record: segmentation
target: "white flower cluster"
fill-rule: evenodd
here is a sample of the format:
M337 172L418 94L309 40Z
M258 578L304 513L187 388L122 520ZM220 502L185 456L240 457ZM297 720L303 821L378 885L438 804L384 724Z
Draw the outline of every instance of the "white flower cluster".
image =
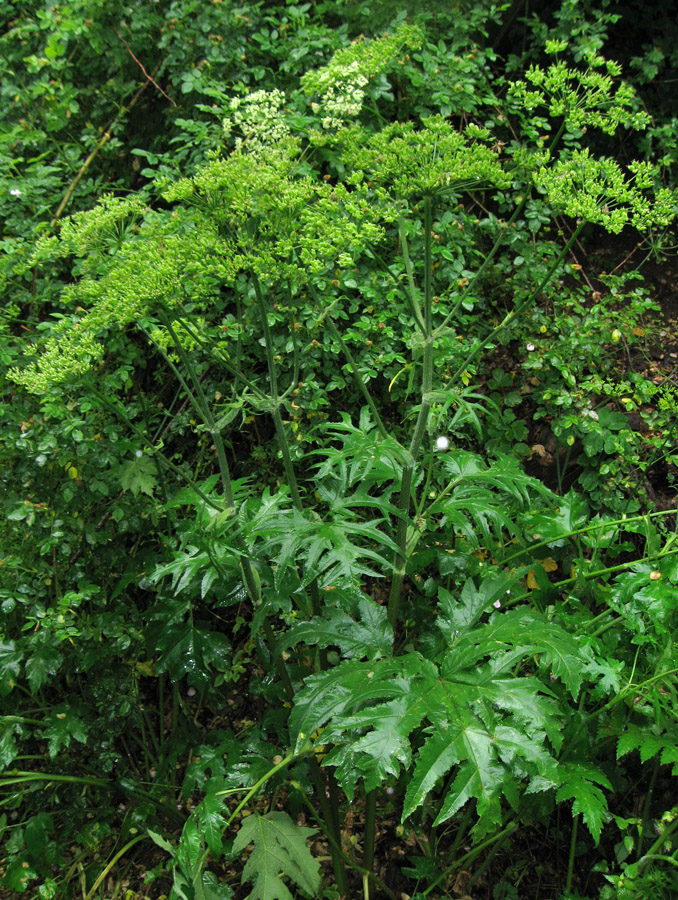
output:
M236 138L235 143L237 152L244 148L250 153L260 153L266 148L276 144L289 137L290 131L284 117L285 94L278 90L259 90L242 99L235 96L230 102L231 116L223 121L224 134L227 138L235 128L243 135Z
M327 79L327 88L322 95L321 102L312 102L311 107L315 114L323 111L322 125L323 129L341 128L347 120L358 115L362 109L365 93L364 89L368 82L368 78L362 73L358 61L353 61L342 71L340 77L335 74L333 80Z

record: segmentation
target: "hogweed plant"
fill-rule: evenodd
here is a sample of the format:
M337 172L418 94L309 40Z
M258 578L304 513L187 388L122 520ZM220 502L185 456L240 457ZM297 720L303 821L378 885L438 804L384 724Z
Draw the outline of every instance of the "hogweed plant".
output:
M38 246L31 265L73 255L75 279L62 295L63 311L12 379L30 391L48 392L59 383L94 391L111 332L145 341L157 364L176 379L193 418L195 436L213 447L214 471L206 480L137 429L164 476L168 496L158 515L181 509L194 518L170 558L146 577L157 593L149 636L156 671L192 680L198 652L204 671L222 670L227 638L215 643L192 622L196 604L247 605L251 652L258 653L265 707L256 742L236 754L234 736L219 731L194 750L183 792L205 792L186 820L178 845L153 830L151 837L172 857L175 900L230 897L214 868L251 848L241 876L256 900L320 895L321 869L305 843L314 830L297 824L279 805L310 815L330 850L336 895L354 895L356 872L365 896L395 896L374 867L380 808L389 807L422 850L408 871L424 898L524 823L543 820L570 800L574 823L567 889L571 889L579 818L597 844L609 816L605 795L616 779L600 747L612 738L620 755L639 747L644 757L676 762L675 668L670 631L678 569L675 541L656 529L661 516L591 517L580 496L556 496L508 455L488 460L462 446L466 426L482 431L490 407L474 382L475 362L507 337L563 269L570 250L588 224L608 229L666 227L676 202L647 164L619 165L561 140L586 124L608 131L644 125L615 66L595 58L585 73L556 64L512 86L507 109L517 136L508 153L487 129L471 122L461 129L444 117L386 123L378 105L392 102L388 82L421 36L405 25L389 37L356 43L320 71L308 73L294 97L262 92L234 100L223 135L228 146L191 177L159 187L158 203L106 198L90 212L75 216ZM488 279L528 201L574 220L570 238L547 258L499 317L485 299ZM353 328L366 278L396 306L408 349L409 394L380 390L380 335L365 324L360 343ZM276 451L264 487L256 486L238 434L254 420L274 436ZM511 197L513 213L464 240L461 198L482 192L485 205ZM349 842L343 818L356 802L364 811L363 833ZM440 275L446 259L460 255L465 276L452 284ZM441 246L439 230L459 216L460 245ZM536 137L529 119L541 103L552 140ZM615 562L636 532L646 549L632 562ZM346 380L343 395L323 389L339 368ZM116 397L97 396L135 430ZM659 706L662 710L649 738L642 725Z

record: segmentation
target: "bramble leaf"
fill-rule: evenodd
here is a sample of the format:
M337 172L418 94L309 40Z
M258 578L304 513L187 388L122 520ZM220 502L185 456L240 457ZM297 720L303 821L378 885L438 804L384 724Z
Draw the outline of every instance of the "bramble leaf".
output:
M4 769L15 759L19 752L18 746L15 739L15 732L19 730L16 726L15 728L5 726L0 734L0 769Z
M45 646L41 646L28 658L25 664L25 670L31 691L34 693L46 682L47 676L55 674L59 669L63 661L63 655L54 648Z
M153 497L157 485L157 473L155 463L149 458L143 455L125 462L120 469L120 483L123 491L131 491L136 498L141 492Z
M229 641L224 634L210 631L191 622L169 624L164 631L158 632L157 625L154 630L156 636L154 650L161 654L155 665L156 673L169 672L173 680L187 677L192 684L206 684L211 667L223 673L229 670L231 657Z
M0 696L5 696L11 692L15 685L20 671L21 662L23 658L23 652L17 649L14 641L4 642L0 641Z
M85 742L87 738L87 726L79 716L66 704L61 704L50 711L45 720L47 724L42 735L49 740L48 749L49 756L52 760L62 748L66 748L70 746L72 738L81 743Z

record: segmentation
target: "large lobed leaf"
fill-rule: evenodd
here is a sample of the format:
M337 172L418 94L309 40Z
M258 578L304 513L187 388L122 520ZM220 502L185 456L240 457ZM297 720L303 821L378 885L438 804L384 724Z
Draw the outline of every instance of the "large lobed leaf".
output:
M298 826L284 812L271 812L263 816L255 812L243 821L233 844L233 852L238 855L250 844L254 844L243 871L242 882L251 881L253 888L247 900L294 900L282 878L289 878L307 897L317 897L321 879L319 863L312 856L306 844L306 838L315 833L315 829Z
M349 660L332 669L309 677L296 699L289 723L299 750L315 731L322 728L322 743L331 748L324 763L335 766L338 781L351 798L360 779L369 790L413 767L404 802L403 819L412 814L447 777L448 781L435 823L446 821L470 800L476 800L480 832L486 832L501 822L501 798L515 806L521 783L535 790L562 788L562 800L572 796L595 836L600 817L601 792L591 781L603 782L596 775L582 781L575 772L559 767L555 758L568 712L552 697L551 678L561 678L575 698L580 685L583 656L578 643L557 625L530 611L508 611L484 626L464 628L464 616L451 616L449 597L444 596L442 606L449 615L442 627L452 640L437 660L426 659L417 652L390 659ZM515 666L535 660L548 674L544 684L535 674L514 675ZM468 590L467 599L471 607L477 598Z
M308 621L299 623L289 628L284 638L279 645L279 649L284 650L301 642L323 648L337 646L344 657L361 659L365 657L369 659L387 656L391 653L393 638L393 630L388 622L386 609L367 597L363 596L358 600L359 622L342 610L335 608L328 609L324 616L317 616Z
M545 747L547 733L555 740L561 726L556 704L547 696L537 678L496 679L489 666L446 674L434 663L415 652L399 658L362 662L351 661L310 678L298 696L290 721L299 748L317 728L324 727L322 743L334 746L324 763L337 766L337 778L350 797L360 777L369 791L413 763L413 736L421 744L421 727L425 722L423 743L417 754L403 814L410 816L454 766L460 766L437 820L443 821L474 797L485 829L499 821L499 797L515 795L515 772L528 779L533 775L555 777L555 762Z

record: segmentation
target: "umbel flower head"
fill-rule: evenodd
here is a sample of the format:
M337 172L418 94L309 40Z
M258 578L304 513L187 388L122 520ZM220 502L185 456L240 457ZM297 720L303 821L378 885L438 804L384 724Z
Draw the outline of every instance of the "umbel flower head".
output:
M302 79L302 91L312 101L311 106L314 113L320 116L323 130L341 129L361 112L367 87L373 78L383 72L407 50L417 49L423 40L420 30L414 26L402 24L393 33L368 42L362 37L348 47L338 51L327 66L306 73Z
M650 163L632 162L625 173L613 159L592 157L587 149L575 151L568 157L550 166L542 166L533 176L536 187L548 197L550 203L564 214L576 219L600 225L612 233L618 233L628 224L642 231L655 226L666 227L675 217L676 196L671 190L664 188L654 191L654 184L659 181L659 173Z
M508 187L512 178L504 171L496 153L483 142L488 136L485 130L474 128L463 135L441 116L430 116L418 127L412 122L391 124L378 133L369 134L356 128L346 134L344 158L353 169L361 173L362 180L372 186L377 194L419 199L427 195L440 195L490 185Z
M619 64L592 53L588 58L588 69L582 70L571 68L559 59L547 69L532 65L527 71L524 80L514 82L509 89L509 98L527 110L546 109L551 117L563 119L569 130L595 127L611 135L621 126L638 130L644 129L650 121L649 117L641 108L634 90L628 83L618 81L621 71ZM547 44L546 51L554 55L567 49L567 43L552 41Z
M75 310L71 315L62 316L46 341L28 351L34 358L21 368L14 368L8 373L12 380L34 392L45 392L51 385L76 378L88 371L104 352L104 337L109 329L123 327L141 318L159 303L170 308L181 303L188 292L197 303L209 293L214 276L225 280L233 277L224 243L214 228L193 229L188 225L192 239L187 240L185 223L179 224L172 218L149 214L132 238L124 243L104 274L100 275L94 258L91 265L92 274L87 274L64 291L61 298L62 304ZM62 246L51 237L43 246L62 255L79 247L82 238L72 220ZM94 231L98 210L94 209L80 218L84 231ZM84 263L82 267L86 273L89 267Z
M366 198L342 184L333 186L299 169L299 141L288 136L259 152L233 152L229 157L213 159L191 179L183 179L166 189L163 198L175 208L154 213L143 202L105 198L93 211L75 216L63 225L60 238L52 236L42 242L36 255L42 263L55 256L80 256L78 267L83 276L62 293L62 304L77 311L61 318L38 348L36 344L23 367L11 370L10 378L34 392L44 392L53 384L78 378L102 356L107 331L124 327L154 313L159 306L171 312L189 298L195 309L205 308L224 286L232 285L240 273L257 276L263 283L284 280L293 286L305 283L313 274L351 264L367 243L378 242L383 232Z
M223 123L224 134L227 138L235 128L240 134L235 140L235 151L245 151L256 154L260 154L290 137L290 129L283 111L286 100L284 93L278 90L267 91L259 90L242 99L237 97L233 98L230 104L231 114Z

